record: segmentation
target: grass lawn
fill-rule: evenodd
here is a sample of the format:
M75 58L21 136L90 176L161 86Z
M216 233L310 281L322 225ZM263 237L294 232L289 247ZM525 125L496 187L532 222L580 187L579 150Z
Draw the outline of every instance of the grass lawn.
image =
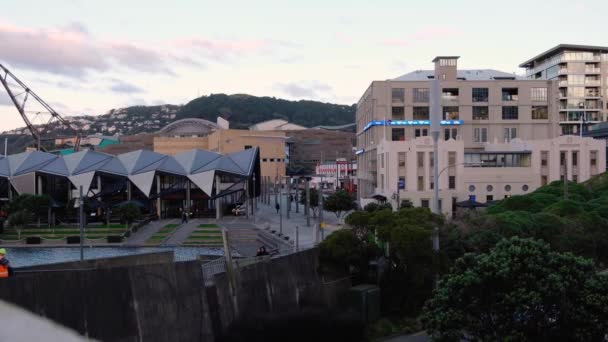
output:
M163 227L163 228L153 235L147 240L145 244L148 245L157 245L159 244L167 238L171 233L175 231L179 224L168 224Z
M40 237L44 239L61 240L68 236L80 236L80 230L68 227L62 227L60 228L51 229L45 228L29 228L21 230L21 238L23 239L29 237ZM93 228L89 227L85 228L85 237L92 239L103 239L110 235L120 235L124 233L126 229L123 227L115 225L111 226L101 226ZM0 240L19 240L19 235L16 229L6 228L2 234L0 234Z
M223 245L223 242L220 227L215 224L201 224L196 228L188 238L184 241L183 246L219 246Z

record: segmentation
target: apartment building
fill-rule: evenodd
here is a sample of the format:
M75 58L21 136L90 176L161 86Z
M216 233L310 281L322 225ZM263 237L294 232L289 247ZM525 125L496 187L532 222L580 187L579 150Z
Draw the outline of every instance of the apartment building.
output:
M533 80L552 80L557 82L559 91L558 96L559 122L561 134L578 134L587 130L588 126L602 121L606 121L608 116L608 104L606 100L608 96L608 47L565 44L561 44L538 55L524 62L519 66L526 69L526 78Z
M375 195L386 196L395 206L400 199L410 199L415 205L429 206L434 186L432 177L433 147L430 135L430 113L429 98L432 79L439 80L442 93L442 115L438 162L440 173L439 184L442 212L451 213L453 204L475 196L477 201L484 202L529 192L544 184L565 177L573 181L582 181L605 170L605 144L592 139L561 135L559 111L559 80L521 78L515 75L494 70L457 70L458 56L443 56L434 58L435 70L418 70L391 80L372 82L358 103L356 119L357 123L358 193L363 205Z

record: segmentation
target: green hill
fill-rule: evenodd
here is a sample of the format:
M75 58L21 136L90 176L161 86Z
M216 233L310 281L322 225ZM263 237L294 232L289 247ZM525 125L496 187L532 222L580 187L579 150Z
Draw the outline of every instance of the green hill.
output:
M311 101L291 101L270 97L260 97L238 94L233 95L219 94L214 94L194 99L180 109L177 113L176 119L191 118L202 118L214 122L218 115L229 121L232 128L245 128L256 123L272 119L283 119L293 123L309 127L321 125L341 125L355 122L356 105L341 105Z

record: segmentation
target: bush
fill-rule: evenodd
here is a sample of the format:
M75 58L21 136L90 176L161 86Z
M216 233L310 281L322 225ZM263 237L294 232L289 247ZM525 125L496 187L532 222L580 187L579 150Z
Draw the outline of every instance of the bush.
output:
M35 236L31 236L33 237L27 237L26 240L26 244L41 244L42 240L41 237Z

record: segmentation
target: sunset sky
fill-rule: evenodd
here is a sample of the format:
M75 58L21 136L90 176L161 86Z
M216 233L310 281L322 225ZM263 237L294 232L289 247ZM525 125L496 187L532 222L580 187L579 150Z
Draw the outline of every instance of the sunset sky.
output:
M490 68L520 73L517 64L559 43L608 45L603 15L608 12L608 1L327 1L184 1L125 0L119 1L54 0L50 1L21 0L4 3L0 12L0 61L63 115L102 114L112 108L143 104L183 104L199 95L214 93L244 93L293 99L309 99L345 104L354 104L372 80L392 78L417 69L431 69L431 58L437 55L460 55L460 68ZM15 108L9 105L4 89L0 89L1 130L24 126Z

